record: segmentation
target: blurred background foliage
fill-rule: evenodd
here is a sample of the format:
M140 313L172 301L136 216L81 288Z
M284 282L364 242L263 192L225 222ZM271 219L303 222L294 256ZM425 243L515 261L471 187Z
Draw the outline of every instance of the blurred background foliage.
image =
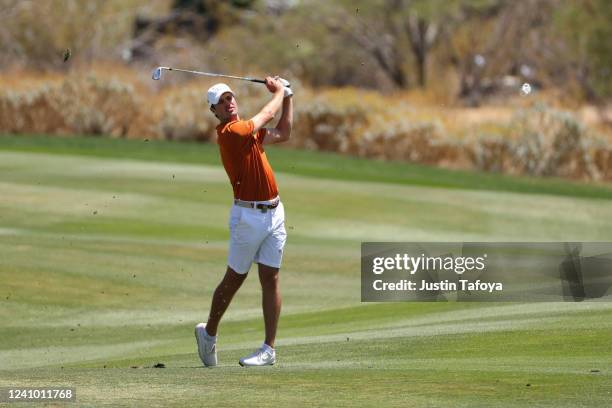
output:
M172 73L159 82L149 80L153 67L163 65L250 76L280 74L293 82L298 98L293 146L387 159L416 161L436 165L523 174L552 175L594 179L612 179L612 79L612 1L602 0L233 0L0 0L0 131L14 133L86 134L199 141L214 139L214 121L202 100L207 87L217 81ZM244 116L254 113L267 99L266 92L249 84L233 82ZM531 163L539 154L551 159L542 167ZM527 97L519 92L525 81L534 91ZM71 56L67 62L62 58L69 48Z
M612 2L605 0L406 0L340 0L331 2L318 0L241 0L223 1L201 0L1 0L0 20L1 68L67 69L58 56L69 47L76 61L109 60L134 65L151 66L161 62L207 67L213 70L271 72L283 71L313 87L352 86L385 90L435 87L440 78L453 78L452 87L445 86L448 96L478 102L516 80L527 80L543 87L557 87L577 98L592 100L611 96L610 68L612 64Z

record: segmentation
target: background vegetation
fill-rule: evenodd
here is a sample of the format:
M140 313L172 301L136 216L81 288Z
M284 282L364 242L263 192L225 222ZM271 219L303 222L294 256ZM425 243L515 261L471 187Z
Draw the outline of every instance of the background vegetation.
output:
M296 125L292 145L301 148L334 151L357 156L416 162L444 167L595 180L612 179L610 141L612 137L611 79L612 53L608 40L612 35L612 5L606 0L525 0L518 2L503 0L366 0L329 2L313 0L239 0L223 2L203 0L105 1L47 0L38 1L1 0L0 46L5 50L0 57L0 133L90 134L129 138L213 141L215 122L203 102L205 89L214 82L171 73L161 83L150 80L150 72L158 64L253 76L275 73L291 79L296 92ZM253 85L234 82L243 116L253 115L266 100L266 93ZM528 96L520 92L522 83L529 83L533 90ZM71 58L63 61L67 48Z

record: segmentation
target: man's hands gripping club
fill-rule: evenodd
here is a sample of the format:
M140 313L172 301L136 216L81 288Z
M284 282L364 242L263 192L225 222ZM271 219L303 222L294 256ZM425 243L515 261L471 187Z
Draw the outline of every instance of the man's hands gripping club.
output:
M251 119L254 124L254 131L256 132L272 120L281 107L286 104L290 108L292 108L289 100L283 103L283 99L291 97L293 93L290 88L285 86L286 80L278 77L272 77L268 76L265 80L265 84L267 88L274 96L272 100L257 114ZM270 143L279 138L270 138L266 137L266 139L270 139ZM288 133L285 137L281 138L284 140L288 139ZM285 114L285 109L283 109L283 117ZM267 133L272 133L269 128ZM282 117L279 123L284 121ZM280 126L285 128L288 126ZM290 123L288 128L290 129ZM276 140L277 142L282 140Z
M284 93L284 97L288 97L294 94L289 86L289 82L286 80L277 76L273 77L266 77L265 81L266 81L265 85L271 93L275 93L279 85L283 88Z

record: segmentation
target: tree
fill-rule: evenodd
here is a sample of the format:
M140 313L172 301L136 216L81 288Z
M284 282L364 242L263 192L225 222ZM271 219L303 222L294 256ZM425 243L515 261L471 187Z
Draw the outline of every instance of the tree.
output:
M373 58L381 69L397 87L406 88L410 85L406 68L409 56L406 34L407 32L413 34L413 48L422 51L420 61L423 65L426 61L426 49L433 38L432 32L427 25L422 23L420 32L415 21L404 24L406 17L406 0L380 0L375 2L351 2L338 9L325 20L326 25L331 31L342 35L353 41ZM420 44L416 37L420 34L425 34L429 30L429 39ZM348 11L355 10L354 15ZM424 74L421 79L425 81Z
M570 75L578 80L588 99L595 101L599 98L612 96L612 36L612 2L605 0L576 0L571 2L565 2L556 11L556 21L555 32L564 42L565 57L570 68Z
M401 88L408 88L411 84L411 78L418 86L423 88L427 86L427 75L430 56L432 51L439 43L442 37L447 37L463 16L462 10L466 7L483 7L496 0L380 0L376 1L354 1L341 3L342 7L325 22L332 31L342 33L368 52L395 85ZM412 64L415 78L410 77L409 64ZM348 10L357 10L354 16Z
M251 7L255 0L234 0L226 2L221 2L213 0L173 0L169 14L160 18L136 17L134 24L134 36L130 54L135 58L148 56L159 37L165 35L186 35L203 42L207 41L219 32L222 26L238 22L240 18L240 12Z

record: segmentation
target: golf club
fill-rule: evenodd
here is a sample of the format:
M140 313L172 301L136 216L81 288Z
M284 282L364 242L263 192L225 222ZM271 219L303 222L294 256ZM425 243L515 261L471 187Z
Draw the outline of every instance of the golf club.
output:
M252 78L212 73L190 70L167 67L161 66L156 68L153 72L152 79L155 80L161 80L163 70L184 72L199 75L215 77L219 77L235 79L265 84L265 80ZM285 87L290 87L290 83L286 80L282 78L278 78Z

